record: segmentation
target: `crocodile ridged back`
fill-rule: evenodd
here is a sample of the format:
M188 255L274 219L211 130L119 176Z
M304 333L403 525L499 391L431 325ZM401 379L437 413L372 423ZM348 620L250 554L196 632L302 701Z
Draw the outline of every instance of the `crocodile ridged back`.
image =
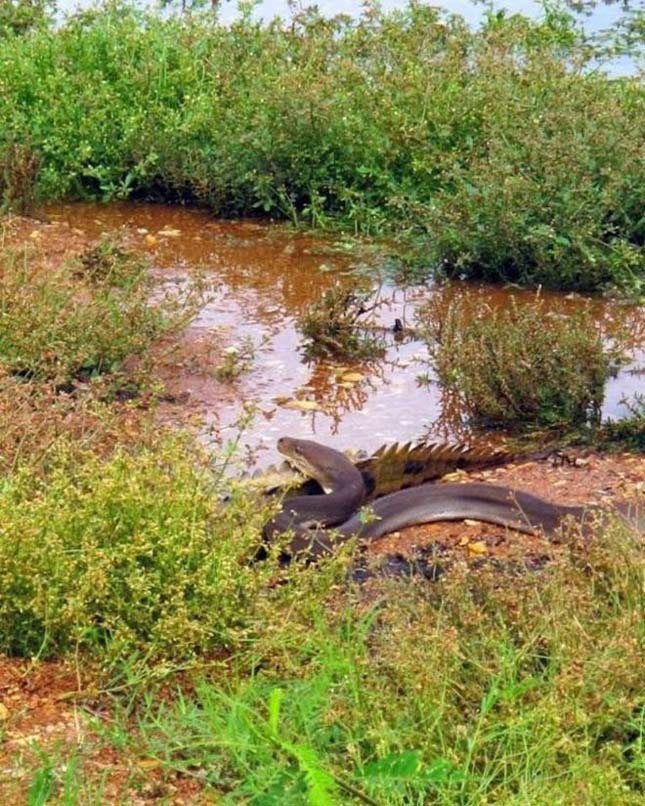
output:
M363 476L367 493L367 501L407 488L417 486L461 469L470 470L507 463L515 457L507 452L487 447L474 447L462 444L429 443L423 442L415 443L409 442L404 444L396 443L383 445L368 458L352 460ZM280 466L273 465L263 471L254 471L250 480L252 485L268 493L274 493L285 488L297 477L297 473L284 461ZM309 480L291 490L290 495L317 494L320 490L316 482Z
M511 461L513 456L502 450L492 449L488 447L471 447L463 444L421 443L414 444L410 442L401 445L397 443L382 446L369 458L355 462L364 477L368 501L400 490L420 485L461 469L469 470L502 464Z

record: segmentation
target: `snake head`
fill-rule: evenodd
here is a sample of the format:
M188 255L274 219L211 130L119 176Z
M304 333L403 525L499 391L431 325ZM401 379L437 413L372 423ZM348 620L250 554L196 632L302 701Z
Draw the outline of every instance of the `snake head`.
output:
M285 436L278 439L277 446L280 453L286 457L296 468L310 477L319 480L320 476L326 476L326 451L325 447L309 440L298 439Z
M278 450L299 470L311 478L315 479L327 493L346 479L356 477L356 483L362 486L362 477L351 462L345 455L338 451L310 440L292 438L284 436L280 438L277 443Z

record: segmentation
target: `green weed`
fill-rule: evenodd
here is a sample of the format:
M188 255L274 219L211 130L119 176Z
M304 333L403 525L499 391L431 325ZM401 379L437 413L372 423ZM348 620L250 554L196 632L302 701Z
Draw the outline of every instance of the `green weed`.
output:
M256 349L252 337L247 337L243 339L238 347L233 346L226 349L221 363L215 368L214 373L215 377L221 382L230 382L237 379L252 368L255 357Z
M550 3L541 22L518 15L491 14L478 32L472 32L461 19L417 2L389 14L369 5L357 21L343 16L328 20L311 8L295 15L294 22L257 24L249 10L229 28L197 13L180 18L143 12L125 3L109 3L103 8L70 17L64 25L0 39L0 116L6 133L0 140L0 164L10 164L10 143L27 143L40 162L34 191L39 198L144 196L202 203L219 215L265 214L315 226L339 226L366 233L396 234L404 251L413 243L422 272L592 290L612 284L639 295L643 286L643 97L637 78L615 80L590 67L596 54L567 16Z
M539 297L531 304L520 305L513 301L510 309L496 310L483 301L469 311L457 300L444 312L432 301L420 312L419 317L440 382L458 397L467 416L484 424L522 430L544 427L569 428L598 420L606 381L611 367L621 357L622 345L620 334L615 334L611 345L605 343L603 332L588 309L566 314L564 310L549 310Z
M0 785L0 792L5 802L15 801L31 806L43 806L50 803L59 806L72 806L104 803L105 788L100 775L88 775L88 767L84 766L92 746L96 747L96 742L63 743L59 739L52 743L32 740L12 756L10 766L6 767Z
M18 376L66 384L78 377L86 378L119 370L127 357L141 354L164 333L181 325L192 312L193 299L180 302L165 298L151 303L152 281L139 258L125 253L109 238L78 259L56 268L41 265L25 251L16 253L5 249L0 256L0 366Z
M2 538L0 545L0 577L3 583L0 604L0 649L7 654L52 656L75 648L116 658L140 651L147 657L185 658L195 652L210 653L234 645L253 621L253 597L264 577L261 570L251 568L249 561L257 545L262 516L254 502L236 497L236 504L220 510L216 488L208 472L199 466L180 440L168 438L151 447L116 448L106 460L93 452L84 452L68 440L59 440L50 453L47 472L36 477L27 464L2 480L0 491Z

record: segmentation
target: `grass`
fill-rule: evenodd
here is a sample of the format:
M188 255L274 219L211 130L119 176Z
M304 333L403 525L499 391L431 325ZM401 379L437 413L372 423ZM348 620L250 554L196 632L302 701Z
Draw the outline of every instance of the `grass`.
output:
M357 21L342 16L329 20L310 9L297 14L293 25L276 20L259 25L249 11L228 28L205 16L165 17L118 3L70 17L61 27L40 25L26 35L8 33L0 39L0 168L0 188L6 203L28 207L33 199L149 197L201 203L221 215L264 214L306 224L398 237L400 251L412 249L421 272L585 290L616 286L637 296L643 292L643 97L638 79L612 79L591 67L596 54L561 8L550 3L541 22L518 15L491 14L475 33L460 19L419 3L386 14L369 5Z
M541 574L520 573L507 578L492 566L475 574L457 565L434 587L406 583L383 587L375 605L357 609L349 597L314 620L300 649L281 653L275 662L249 677L201 681L194 695L171 704L149 700L137 721L144 752L161 760L166 769L201 772L216 791L228 791L224 802L351 803L353 790L376 803L481 803L564 802L577 785L585 792L585 802L637 803L642 794L645 772L643 750L645 703L639 682L642 659L642 554L637 537L615 528L590 549L572 542L568 550ZM295 629L301 614L291 613Z
M589 544L572 537L538 573L512 564L505 568L491 563L476 571L454 562L438 583L382 582L367 595L357 590L312 588L282 593L282 610L275 600L257 623L254 643L193 677L176 690L150 688L132 708L113 707L109 720L89 720L96 740L130 758L132 767L155 769L156 791L169 794L182 781L199 781L204 794L225 803L292 804L364 803L411 804L549 803L640 804L645 783L645 703L642 686L643 641L642 550L639 536L615 524ZM76 780L85 781L81 753Z
M122 369L125 359L143 354L161 335L181 326L192 315L194 299L179 301L163 297L152 305L150 298L152 288L150 276L140 258L124 252L112 235L77 259L53 268L31 258L27 249L15 251L4 249L0 254L0 367L16 376L51 381L66 387L76 380L85 380L106 373L114 374Z

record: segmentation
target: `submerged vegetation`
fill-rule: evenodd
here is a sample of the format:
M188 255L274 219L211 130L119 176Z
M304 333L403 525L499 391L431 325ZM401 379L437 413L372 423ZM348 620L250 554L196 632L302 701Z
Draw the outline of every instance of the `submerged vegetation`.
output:
M518 305L512 297L510 308L496 310L483 301L466 312L463 303L457 299L444 311L431 301L418 314L438 377L444 388L456 395L466 415L482 425L524 430L545 427L569 428L599 422L605 384L611 370L622 357L626 333L616 333L610 341L588 308L567 313L562 307L550 309L538 296L534 303Z
M366 360L382 355L384 350L383 340L370 331L370 325L366 315L373 311L378 304L370 293L336 284L324 292L299 318L298 327L304 338L304 354L306 358L330 357L335 359Z
M226 28L207 14L164 18L115 1L100 9L77 13L56 29L42 22L27 33L6 29L0 40L0 182L6 204L21 205L25 199L148 197L199 202L221 215L266 214L316 226L338 225L364 233L393 234L414 251L425 273L438 269L450 275L590 290L612 285L641 294L644 280L643 239L645 109L638 78L613 79L593 68L596 52L562 9L548 3L542 22L516 15L492 14L475 33L459 18L420 3L387 14L369 5L357 21L342 15L330 20L309 9L295 15L294 22L257 23L247 6L241 19ZM637 26L632 33L633 49L638 50Z

